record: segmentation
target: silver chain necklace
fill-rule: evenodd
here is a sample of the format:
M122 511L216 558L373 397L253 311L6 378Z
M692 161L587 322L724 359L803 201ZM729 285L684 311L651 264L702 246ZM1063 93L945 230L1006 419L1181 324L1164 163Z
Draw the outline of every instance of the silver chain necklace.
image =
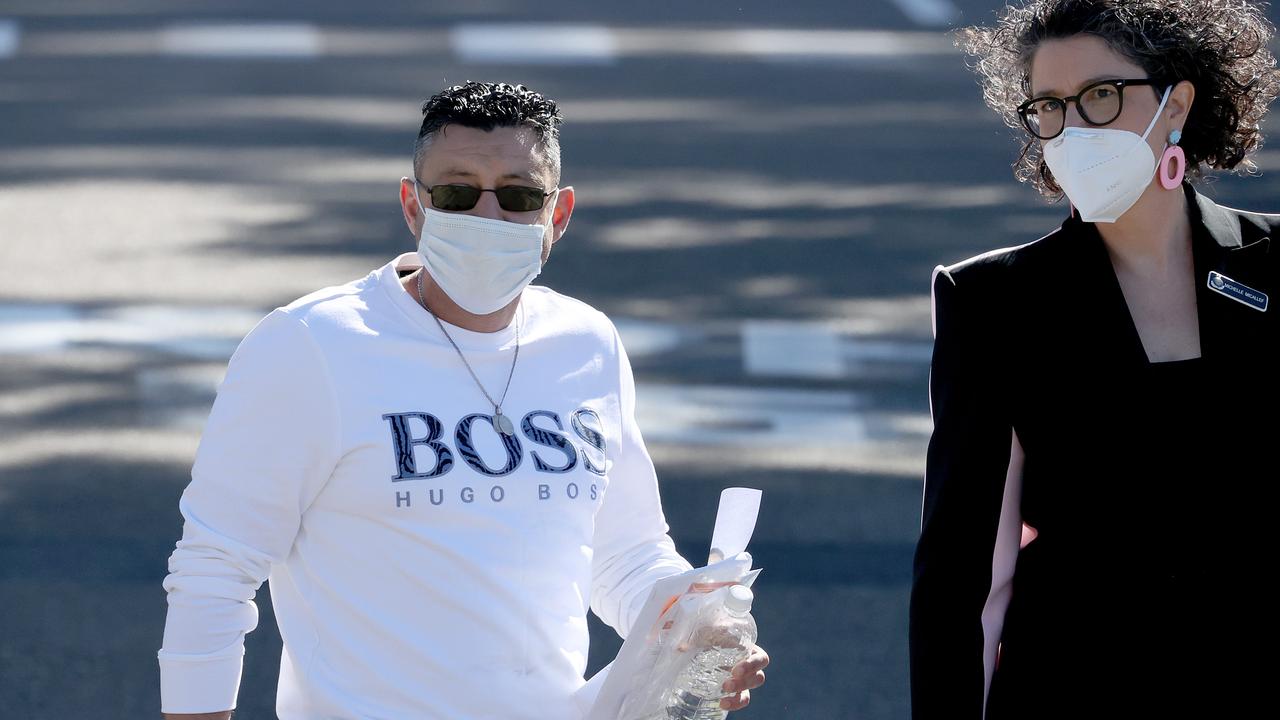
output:
M501 398L496 402L486 390L458 345L449 334L436 314L427 306L423 291L423 276L426 272L424 268L419 271L416 285L418 298L422 305L433 318L443 334L455 350L477 386L494 408L493 424L496 429L505 436L510 437L514 436L515 429L511 420L502 413L501 407L509 391L520 348L520 333L523 317L523 305L521 305L521 319L516 324L515 349L513 359L505 387Z

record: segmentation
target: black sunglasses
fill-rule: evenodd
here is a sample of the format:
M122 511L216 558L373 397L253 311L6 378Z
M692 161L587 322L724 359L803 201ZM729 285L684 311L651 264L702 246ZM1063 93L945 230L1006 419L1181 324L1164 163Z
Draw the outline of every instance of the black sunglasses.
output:
M471 210L477 205L482 193L489 192L494 193L501 208L509 212L529 212L542 209L546 202L546 198L554 192L532 187L511 185L495 188L482 188L461 184L448 184L427 186L415 178L415 183L425 189L429 194L432 206L436 209L453 212Z
M1131 86L1157 86L1161 84L1153 78L1138 79L1116 79L1099 81L1083 88L1077 95L1064 98L1045 96L1030 99L1018 106L1017 111L1026 130L1039 139L1048 140L1055 138L1065 130L1067 105L1074 102L1082 119L1093 126L1104 126L1116 120L1123 110L1124 88Z

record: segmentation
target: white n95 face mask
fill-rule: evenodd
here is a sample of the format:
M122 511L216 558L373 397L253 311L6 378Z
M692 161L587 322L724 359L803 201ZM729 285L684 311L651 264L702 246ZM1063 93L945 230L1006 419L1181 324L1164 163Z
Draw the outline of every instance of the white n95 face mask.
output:
M1125 130L1083 127L1067 127L1060 136L1048 142L1043 149L1044 159L1058 184L1086 222L1113 223L1136 203L1156 175L1157 158L1146 141L1168 100L1172 87L1166 90L1155 114L1143 135Z
M477 315L487 315L504 307L517 297L541 271L543 243L547 224L527 225L461 214L448 213L423 208L424 220L419 240L418 253L427 271L452 301L467 312Z

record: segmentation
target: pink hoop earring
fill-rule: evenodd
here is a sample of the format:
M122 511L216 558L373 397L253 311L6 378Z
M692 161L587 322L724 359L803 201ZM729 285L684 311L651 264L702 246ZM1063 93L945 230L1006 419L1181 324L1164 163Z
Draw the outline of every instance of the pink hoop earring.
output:
M1186 162L1185 154L1182 148L1177 145L1181 138L1181 133L1178 129L1170 132L1169 144L1162 157L1159 166L1159 177L1162 187L1169 191L1178 188L1184 179ZM1170 165L1176 164L1176 173L1171 176Z

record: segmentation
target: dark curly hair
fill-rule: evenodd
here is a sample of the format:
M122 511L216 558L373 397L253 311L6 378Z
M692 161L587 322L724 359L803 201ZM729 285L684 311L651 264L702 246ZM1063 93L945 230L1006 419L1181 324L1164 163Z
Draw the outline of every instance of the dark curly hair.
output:
M985 103L1001 115L1008 127L1024 130L1015 108L1030 96L1030 64L1041 41L1085 34L1097 36L1164 85L1189 80L1197 91L1180 143L1186 155L1188 177L1201 177L1204 166L1225 170L1257 171L1249 156L1263 144L1259 125L1280 88L1275 59L1266 46L1275 30L1256 3L1245 0L1031 0L1022 5L1006 7L993 26L960 29L956 44L972 57L983 88ZM1039 140L1023 132L1027 139L1014 166L1017 179L1031 183L1045 196L1060 197L1061 191L1043 160Z
M559 183L560 173L559 127L562 121L560 110L555 102L522 85L468 81L462 84L450 87L430 97L422 106L423 119L414 148L414 167L419 167L423 155L438 131L448 125L457 125L488 131L498 127L527 127L534 131L546 154L553 182Z

